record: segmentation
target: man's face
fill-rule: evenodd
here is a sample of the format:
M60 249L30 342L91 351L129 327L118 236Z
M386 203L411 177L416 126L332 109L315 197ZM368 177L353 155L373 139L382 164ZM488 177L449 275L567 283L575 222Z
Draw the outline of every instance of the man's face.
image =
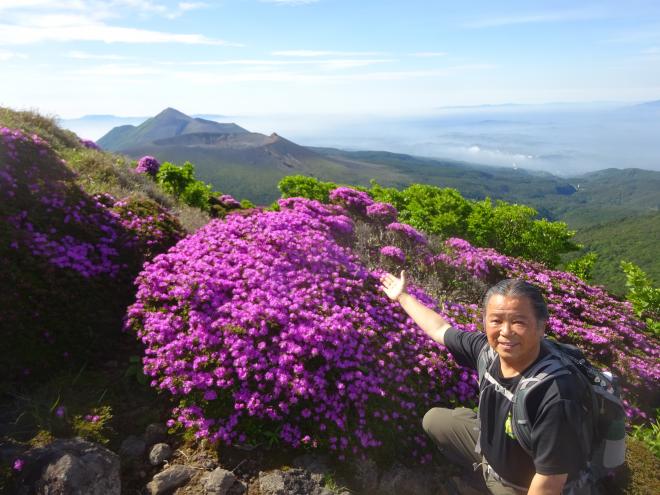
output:
M488 302L484 319L484 324L489 344L499 355L501 360L511 365L524 365L531 364L538 354L541 339L544 332L544 326L539 324L536 319L531 301L526 297L511 297L499 295L493 295Z

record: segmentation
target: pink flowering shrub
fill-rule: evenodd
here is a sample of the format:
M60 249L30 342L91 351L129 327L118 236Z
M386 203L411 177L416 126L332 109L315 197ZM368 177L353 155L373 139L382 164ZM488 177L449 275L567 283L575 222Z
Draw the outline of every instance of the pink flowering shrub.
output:
M54 366L78 365L81 358L88 358L91 352L112 347L107 344L108 336L120 328L124 310L130 299L132 281L146 255L137 248L135 233L124 225L118 213L108 208L110 197L91 198L75 184L76 176L45 141L36 135L28 135L18 130L0 128L0 294L0 327L3 332L0 342L0 366L8 379L18 376L29 378Z
M424 245L428 243L427 239L424 234L423 234L411 226L403 223L394 222L387 225L386 228L389 231L397 234L406 239L410 242L415 245Z
M395 207L390 204L386 203L374 203L366 207L366 216L372 221L381 223L385 224L389 224L396 221L398 213Z
M80 144L84 147L88 149L90 149L100 151L100 147L92 140L86 139L80 139Z
M140 173L147 174L153 177L156 176L160 168L160 164L156 158L148 155L144 156L138 160L135 170L136 173Z
M331 202L346 207L350 212L362 215L366 215L368 207L375 203L368 193L347 187L338 187L329 193L329 198Z
M173 245L185 236L185 231L178 220L164 208L149 198L131 196L111 204L112 210L118 214L122 226L135 234L136 247L147 259L166 251Z
M232 196L228 194L217 195L217 192L215 196L209 196L208 201L208 210L212 218L222 218L229 213L232 212L243 209L249 209L249 206L243 207L243 205Z
M406 256L403 250L395 246L385 246L380 249L380 253L383 257L388 258L393 261L399 264L403 264L406 260Z
M128 320L145 345L144 368L153 385L180 399L170 424L192 429L198 437L229 443L261 440L257 433L265 428L276 432L283 443L293 446L306 445L334 452L338 457L370 451L375 454L393 447L426 461L431 451L418 422L429 404L474 401L476 391L472 373L462 369L437 344L431 343L402 311L379 291L377 275L368 271L347 248L336 241L346 235L345 220L316 201L293 198L280 201L280 212L256 212L248 216L229 214L224 221L216 220L146 265L138 280L137 300L129 309ZM415 291L426 303L434 305L420 290Z
M226 194L222 194L218 199L221 205L227 208L240 208L241 206L240 202L238 202L233 196Z

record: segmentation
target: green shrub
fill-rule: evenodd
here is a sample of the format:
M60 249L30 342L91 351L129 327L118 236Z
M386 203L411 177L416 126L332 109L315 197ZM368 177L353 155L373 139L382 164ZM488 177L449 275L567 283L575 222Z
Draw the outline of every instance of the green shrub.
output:
M189 162L185 162L183 166L178 166L169 162L165 162L161 166L156 176L157 181L165 191L173 195L177 198L181 196L188 187L195 182L194 171L194 166Z
M77 415L73 418L72 425L72 429L75 436L78 436L90 441L105 444L109 442L108 434L110 433L109 424L112 419L112 410L110 406L103 406L92 409L89 413L83 415Z
M626 296L627 300L631 302L636 315L646 322L650 331L657 336L660 335L660 288L653 286L650 280L644 272L638 266L633 263L625 261L621 261L621 267L627 278L626 285L628 292Z
M211 186L200 181L196 181L187 185L180 197L184 203L190 206L199 208L205 211L209 211L210 200L214 195Z
M632 436L645 444L654 455L660 459L660 423L657 418L656 414L656 419L652 422L642 425L637 425L633 427Z
M372 180L370 189L354 186L349 187L368 192L375 201L391 204L399 211L399 220L427 233L437 235L444 238L459 237L469 241L476 246L494 248L503 254L541 262L551 267L559 265L561 254L580 249L571 239L575 233L569 230L564 222L551 222L545 219L537 219L538 212L530 207L498 201L494 205L488 197L482 201L467 200L455 189L422 184L414 184L402 190L390 187L384 187ZM299 196L328 203L328 192L338 186L330 182L322 182L315 178L298 175L283 178L278 185L283 198Z
M566 271L572 273L581 279L587 282L591 282L592 278L593 270L594 265L598 258L598 254L594 252L589 252L589 253L570 262L565 267Z
M497 201L494 205L488 197L482 201L465 200L455 189L434 186L415 184L401 191L391 188L385 188L373 182L370 191L375 200L390 203L399 210L399 217L402 221L428 233L445 237L460 237L479 247L491 247L504 254L542 262L551 267L555 266L560 262L560 254L579 249L571 240L574 234L564 222L551 222L545 219L537 219L537 211L530 207Z
M304 197L310 199L314 199L324 203L329 203L329 192L338 186L330 182L322 182L315 178L299 175L283 177L278 184L278 188L281 192L282 198L299 197Z

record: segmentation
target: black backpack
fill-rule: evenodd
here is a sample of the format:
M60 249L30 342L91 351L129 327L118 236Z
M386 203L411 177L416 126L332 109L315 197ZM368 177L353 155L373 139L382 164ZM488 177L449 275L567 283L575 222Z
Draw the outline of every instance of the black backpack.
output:
M589 363L577 347L545 338L540 343L548 353L545 357L525 372L513 393L500 386L489 371L497 355L487 342L478 355L477 367L480 389L486 380L494 384L497 391L505 395L512 403L512 430L520 445L528 454L532 455L531 442L531 423L526 402L530 391L549 380L561 375L570 374L581 380L590 396L586 401L589 409L584 418L568 418L576 421L574 426L580 437L584 452L590 453L587 468L578 479L564 486L563 494L575 494L592 493L591 489L597 481L625 462L625 412L621 398L619 386L610 373L601 371Z

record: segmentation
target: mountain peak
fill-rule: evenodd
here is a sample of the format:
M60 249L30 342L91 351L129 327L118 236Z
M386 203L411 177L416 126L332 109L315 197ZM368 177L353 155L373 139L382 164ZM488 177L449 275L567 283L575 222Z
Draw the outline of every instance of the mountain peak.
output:
M147 120L138 126L128 128L124 126L112 129L109 133L98 140L100 146L108 150L119 151L177 137L182 135L199 134L222 135L249 134L246 130L233 123L220 123L199 118L193 118L173 108L168 107L155 116Z
M192 118L181 112L171 107L168 107L162 111L155 116L154 119L171 118L182 118L188 120L188 119L192 120Z

